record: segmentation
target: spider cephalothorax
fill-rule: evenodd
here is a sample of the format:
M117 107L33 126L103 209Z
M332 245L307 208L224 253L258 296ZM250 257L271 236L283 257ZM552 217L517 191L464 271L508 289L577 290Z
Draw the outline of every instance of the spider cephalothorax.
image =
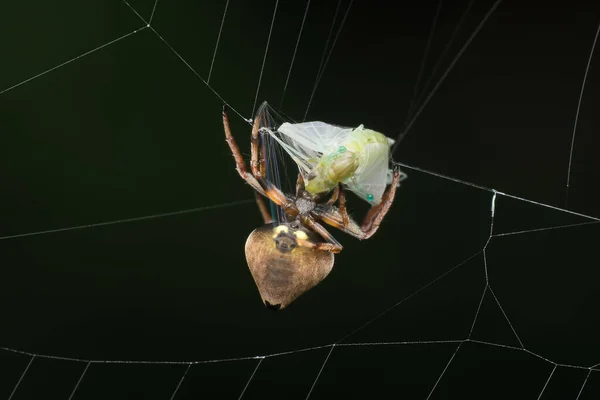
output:
M382 220L392 204L401 175L399 168L394 168L392 181L382 197L381 202L371 208L360 225L349 216L346 209L346 200L343 186L339 183L329 193L310 194L306 191L302 174L298 175L295 195L287 195L266 179L264 148L260 149L260 116L255 117L251 139L251 174L247 171L243 157L231 133L226 110L223 108L223 120L226 140L234 156L238 173L256 192L257 203L266 225L253 231L247 239L245 251L248 264L263 301L267 307L276 310L283 309L299 296L319 283L328 275L334 265L334 253L339 253L342 249L341 244L317 221L321 221L361 240L370 238L377 230ZM274 225L263 199L259 194L269 199L284 210L287 221Z

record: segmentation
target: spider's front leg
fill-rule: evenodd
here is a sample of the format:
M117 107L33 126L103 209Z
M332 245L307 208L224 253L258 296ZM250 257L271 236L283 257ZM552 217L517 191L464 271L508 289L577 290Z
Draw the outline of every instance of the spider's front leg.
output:
M235 160L237 170L240 176L258 192L262 195L266 197L285 210L287 214L293 217L297 216L299 212L294 202L289 199L276 187L264 178L261 174L264 173L264 168L260 172L258 168L259 163L264 165L264 151L261 155L261 161L258 160L258 126L256 122L253 128L252 139L253 143L251 148L252 152L252 161L255 161L251 166L253 174L247 173L245 162L240 150L231 132L225 105L223 108L223 122L226 139ZM253 140L256 134L256 141Z
M264 146L259 150L259 125L261 118L256 117L254 120L251 136L251 160L250 164L252 173L255 177L259 177L265 178L265 161ZM260 150L260 164L259 161L259 152Z
M236 166L236 169L241 178L243 179L258 192L262 195L267 196L262 186L258 182L251 174L247 172L246 167L243 156L234 138L231 133L228 117L226 110L226 106L223 106L223 113L222 111L224 129L225 133L225 138L234 158Z

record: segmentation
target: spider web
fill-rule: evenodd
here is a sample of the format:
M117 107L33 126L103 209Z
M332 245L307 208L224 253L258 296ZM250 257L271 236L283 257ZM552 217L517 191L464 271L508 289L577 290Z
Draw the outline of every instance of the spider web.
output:
M586 2L568 9L527 10L496 1L447 4L435 1L419 10L368 6L363 2L240 2L168 3L141 0L86 3L67 0L56 3L2 4L3 62L0 86L2 120L0 256L3 264L0 396L7 398L254 398L378 398L395 394L409 398L596 398L600 388L597 255L598 217L596 120L598 75L593 56L598 34L597 8ZM361 243L336 235L345 247L330 278L280 315L265 312L243 261L243 238L261 222L250 193L237 176L222 137L219 114L223 101L241 118L231 118L234 134L244 153L249 147L248 121L261 98L276 99L288 115L372 127L389 135L406 135L395 156L410 176L376 238Z

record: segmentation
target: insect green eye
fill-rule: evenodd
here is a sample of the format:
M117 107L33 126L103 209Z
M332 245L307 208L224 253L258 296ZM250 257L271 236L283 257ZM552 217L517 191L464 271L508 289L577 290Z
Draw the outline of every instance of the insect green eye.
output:
M372 201L374 197L372 194L367 194L366 198L367 198L368 201Z
M338 148L338 152L340 153L344 153L347 150L345 146L341 146Z

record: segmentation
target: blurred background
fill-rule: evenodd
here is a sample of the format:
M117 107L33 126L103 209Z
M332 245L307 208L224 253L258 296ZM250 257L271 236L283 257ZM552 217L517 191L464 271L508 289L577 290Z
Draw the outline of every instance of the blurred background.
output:
M156 2L152 0L2 2L0 9L0 361L0 398L146 399L231 398L518 398L598 398L600 381L600 351L598 242L600 210L600 139L600 54L592 58L580 103L582 84L599 25L600 4L581 1L560 6L546 2L472 1L438 2L239 0ZM346 126L362 124L394 138L410 127L393 157L408 175L384 224L372 239L362 242L330 229L344 247L327 279L280 313L265 310L246 264L243 247L248 234L262 223L250 188L238 176L222 130L221 107L229 103L232 130L244 154L249 155L250 118L263 100L295 120L318 120ZM348 200L353 216L359 221L367 208L353 194ZM110 363L117 360L153 363Z

